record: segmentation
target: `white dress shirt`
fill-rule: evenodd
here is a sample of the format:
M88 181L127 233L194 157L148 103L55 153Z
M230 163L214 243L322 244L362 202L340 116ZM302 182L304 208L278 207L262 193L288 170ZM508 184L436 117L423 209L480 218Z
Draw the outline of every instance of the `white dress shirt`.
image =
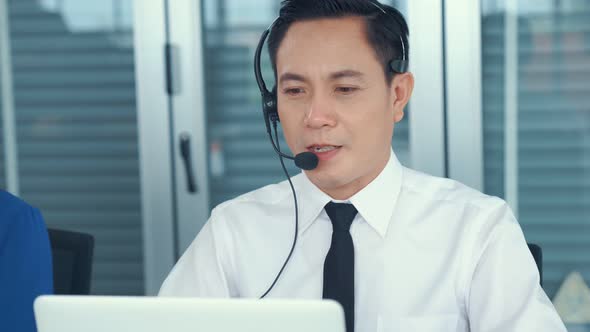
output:
M378 177L348 200L359 210L350 229L355 251L355 332L388 331L566 331L565 327L539 283L539 274L520 227L504 200L485 195L452 180L426 175L401 166L392 151L390 160ZM160 296L233 297L257 298L263 294L275 278L291 247L294 230L294 207L292 194L288 182L284 181L251 192L221 204L213 210L209 220L173 269L160 290ZM292 177L299 204L299 237L292 257L274 288L267 297L322 299L323 281L323 264L331 243L332 225L323 207L332 199L312 184L305 173Z

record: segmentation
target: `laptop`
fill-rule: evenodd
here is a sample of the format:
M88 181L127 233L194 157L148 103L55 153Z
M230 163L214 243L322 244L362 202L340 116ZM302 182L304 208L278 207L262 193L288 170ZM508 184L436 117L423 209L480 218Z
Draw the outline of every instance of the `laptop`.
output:
M88 296L69 296L48 295L38 297L34 304L34 311L39 332L158 332L240 332L245 331L268 332L345 332L344 311L338 303L330 300L244 299L216 299L194 298Z

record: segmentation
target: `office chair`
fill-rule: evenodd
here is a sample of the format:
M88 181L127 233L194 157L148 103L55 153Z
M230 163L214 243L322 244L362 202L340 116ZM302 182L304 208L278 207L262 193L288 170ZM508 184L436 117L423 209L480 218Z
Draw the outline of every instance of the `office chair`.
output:
M532 254L538 269L540 278L540 283L542 287L543 284L542 261L542 251L541 247L535 244L528 244L529 249L531 253Z
M90 291L92 264L94 244L94 239L92 235L76 232L52 229L48 229L49 236L51 244L53 260L54 294L75 295L88 295Z

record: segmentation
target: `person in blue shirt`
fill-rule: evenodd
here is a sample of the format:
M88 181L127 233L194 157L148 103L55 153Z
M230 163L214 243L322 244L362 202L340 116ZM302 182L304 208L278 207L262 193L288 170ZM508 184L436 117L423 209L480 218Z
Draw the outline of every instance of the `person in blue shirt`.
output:
M0 189L0 331L35 332L36 326L33 311L33 302L38 295L53 293L52 258L48 233L42 216L38 209L32 207L16 197Z

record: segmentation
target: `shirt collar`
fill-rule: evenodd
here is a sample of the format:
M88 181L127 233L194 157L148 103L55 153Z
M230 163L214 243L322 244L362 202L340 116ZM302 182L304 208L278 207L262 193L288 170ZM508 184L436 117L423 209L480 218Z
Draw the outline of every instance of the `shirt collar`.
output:
M367 222L372 227L384 238L401 189L402 173L402 167L393 151L391 150L390 158L382 172L370 183L364 188L350 198L349 201L355 206L359 213ZM333 200L332 198L323 192L312 183L304 172L294 178L298 196L299 206L299 235L305 232L309 227L318 217L327 203Z
M326 194L313 184L309 179L303 170L299 175L294 178L294 185L297 193L299 213L299 228L298 235L302 235L318 217L326 204L332 200L331 197Z

